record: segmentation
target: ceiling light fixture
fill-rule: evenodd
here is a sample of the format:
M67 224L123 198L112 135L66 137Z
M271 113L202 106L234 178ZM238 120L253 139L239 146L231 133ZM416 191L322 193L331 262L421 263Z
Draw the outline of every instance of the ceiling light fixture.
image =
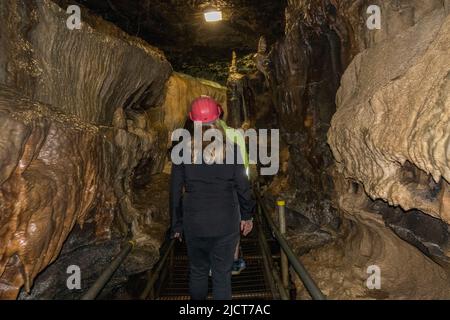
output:
M215 22L223 20L222 11L214 9L215 10L209 10L204 13L205 21L208 22Z

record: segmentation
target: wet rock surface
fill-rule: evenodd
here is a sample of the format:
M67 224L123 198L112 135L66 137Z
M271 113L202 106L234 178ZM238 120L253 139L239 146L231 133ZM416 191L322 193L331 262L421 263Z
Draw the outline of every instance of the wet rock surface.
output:
M219 85L188 77L168 89L167 83L172 73L172 67L159 50L84 11L81 30L70 30L66 26L67 13L53 1L5 1L0 4L0 17L7 22L0 32L0 241L0 298L23 299L80 298L129 238L136 242L136 247L102 293L107 296L126 283L130 276L142 273L151 268L159 256L159 249L168 225L166 193L168 178L162 173L167 162L168 137L175 126L185 121L186 106L172 97L172 102L165 96L168 90L179 91L187 105L201 90L219 97L226 95ZM80 266L82 285L81 290L69 290L66 285L69 265Z
M449 1L390 1L288 0L284 18L279 14L284 2L249 1L240 6L233 0L223 25L199 24L186 13L203 11L206 1L174 2L172 7L160 1L77 1L122 27L127 33L83 9L81 30L69 30L66 26L68 0L10 1L0 3L0 17L5 23L0 32L0 245L0 299L77 299L84 293L130 238L136 242L135 248L103 291L100 298L137 298L145 272L155 264L169 221L167 210L170 137L172 130L185 126L189 103L200 94L211 95L222 104L227 122L234 127L280 128L280 173L274 177L260 177L266 199L277 221L275 202L279 197L287 201L287 238L324 293L331 299L449 299L449 169L447 156L450 58ZM138 35L166 50L177 70L188 70L192 74L214 75L229 87L174 72L162 51L129 34ZM369 30L366 26L367 6L376 4L382 9L381 30ZM80 266L82 289L67 289L68 266ZM367 284L371 265L381 270L381 289L371 290ZM299 299L309 298L299 280L292 274ZM232 49L238 49L237 56L229 68ZM279 24L285 21L284 36L280 35Z
M399 205L406 210L415 208L448 222L448 211L441 206L440 187L432 184L440 182L442 178L450 180L446 148L448 119L446 115L450 100L449 96L450 50L448 37L450 24L450 19L443 9L435 11L421 20L414 26L397 36L361 53L353 60L342 79L342 85L337 96L338 110L333 118L332 127L329 133L329 141L337 161L337 167L345 176L362 182L367 193L374 198L382 198L392 205ZM408 164L416 167L432 177L430 180L407 168ZM359 87L355 91L356 81Z
M14 298L23 284L28 291L33 283L33 279L49 264L57 258L67 237L75 237L71 241L82 247L90 245L91 255L95 255L98 248L95 244L112 238L116 230L116 238L125 239L128 227L139 220L140 212L134 209L132 205L127 206L130 191L127 180L140 157L149 157L153 145L150 140L145 140L122 130L88 125L71 116L67 116L47 106L26 99L16 92L1 86L2 153L11 156L2 168L11 169L2 171L3 180L1 186L2 232L1 237L6 246L2 246L1 259L2 275L1 279L2 287L1 293L3 298ZM76 224L83 226L88 218L95 227L87 228L77 233L69 234ZM96 272L105 265L97 264L97 269L79 265L85 273ZM72 265L79 261L74 258ZM85 251L82 255L85 259L87 255ZM84 261L93 262L89 259Z
M326 296L331 299L446 299L450 297L448 289L448 272L438 264L425 255L415 246L405 241L390 229L386 227L382 217L371 211L361 209L361 201L366 201L364 193L356 197L351 194L340 196L339 207L344 217L337 239L319 248L312 249L300 258ZM374 267L380 271L380 289L369 289L373 283L369 277L374 274ZM309 299L309 296L298 279L294 276L297 286L299 299Z
M0 69L0 83L20 88L22 93L35 100L54 106L65 113L78 116L81 120L98 125L111 126L114 113L118 107L128 111L147 109L162 102L165 83L171 72L171 66L159 50L150 46L141 40L130 36L113 25L83 11L81 30L70 30L65 24L69 16L66 12L66 7L61 8L52 1L2 1L2 21L8 21L1 30L2 63Z
M265 75L282 135L281 173L270 182L265 194L275 213L274 200L281 198L287 201L288 238L324 292L331 298L387 299L448 297L446 280L448 271L447 256L446 192L448 184L444 179L447 161L444 150L447 98L448 48L447 30L448 12L441 1L386 2L297 0L289 2L286 12L285 37L270 49L259 50L256 58L259 71ZM382 29L369 31L365 23L367 6L378 4L383 12ZM382 290L369 290L366 284L370 264L379 266L382 273ZM309 297L294 274L300 299ZM410 265L404 267L404 261L410 261ZM442 220L433 219L428 213Z
M332 183L326 169L333 163L332 155L326 142L326 135L331 117L335 110L334 97L338 85L337 80L340 76L340 57L338 40L334 32L330 30L325 20L319 23L310 22L297 12L297 4L291 2L287 8L286 27L286 36L270 49L261 44L255 59L258 69L265 76L276 118L276 127L280 129L281 140L280 165L280 173L271 181L267 191L268 200L273 204L278 197L286 200L288 209L288 224L291 220L292 237L300 237L303 251L332 240L333 234L330 230L336 230L339 224L339 215L331 203ZM316 227L305 232L304 227L311 224Z

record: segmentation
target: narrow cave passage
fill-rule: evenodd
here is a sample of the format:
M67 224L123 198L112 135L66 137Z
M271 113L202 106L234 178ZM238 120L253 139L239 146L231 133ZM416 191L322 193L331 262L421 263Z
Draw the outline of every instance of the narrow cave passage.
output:
M252 202L253 228L248 236L240 236L240 250L231 283L233 299L450 299L450 187L450 128L450 4L448 0L407 1L355 0L138 0L3 0L0 7L0 103L0 299L123 299L172 300L189 299L189 260L186 242L173 240L173 170L178 142L171 138L180 129L195 132L193 102L202 95L214 100L215 118L203 121L203 131L208 126L219 128L225 139L239 131L245 136L233 144L240 154L249 154L246 182L253 188L251 199L244 199L233 181L231 203L241 220L248 221L245 206ZM226 180L219 173L210 171L207 197L190 201L209 208L208 219L220 215L215 206L227 196L228 189L217 188L217 181ZM180 208L189 213L187 196L193 187L185 183ZM208 277L208 298L213 298L215 275ZM210 230L235 218L211 220Z

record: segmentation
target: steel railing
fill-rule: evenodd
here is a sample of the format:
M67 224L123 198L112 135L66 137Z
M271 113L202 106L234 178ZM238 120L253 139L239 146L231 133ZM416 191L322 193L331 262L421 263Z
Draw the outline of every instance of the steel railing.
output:
M103 271L94 283L89 289L81 298L81 300L95 300L111 278L112 276L125 260L128 255L132 250L135 245L133 241L129 241L120 252L113 260L109 266ZM173 251L175 240L172 238L163 251L161 258L153 269L148 274L145 290L140 294L140 299L147 299L150 293L151 296L155 285L161 272L167 261L167 259Z
M140 297L141 300L144 300L148 298L154 298L154 286L160 275L161 271L166 264L168 258L172 255L176 239L171 239L167 246L163 251L163 253L155 268L148 273L147 283L145 288L141 294Z
M289 294L287 290L283 285L282 281L275 267L273 260L271 251L264 236L262 225L262 218L260 214L260 207L258 204L258 210L256 218L257 221L256 226L258 229L258 240L261 250L263 260L264 270L269 283L272 294L275 299L289 300Z
M116 258L114 258L110 265L104 270L94 283L89 289L81 298L81 300L94 300L102 290L115 272L123 262L128 255L131 251L135 244L133 241L129 241L120 252Z
M273 234L275 239L279 244L281 248L287 257L289 262L296 273L299 277L312 298L312 299L317 300L325 300L326 298L319 288L297 256L291 248L286 239L277 227L273 221L270 215L269 211L262 198L258 189L255 193L257 198L260 210L267 223ZM280 288L281 286L277 286Z
M298 276L311 296L315 300L325 300L326 298L292 249L284 236L276 226L271 217L269 211L258 190L255 192L258 202L257 226L259 229L258 235L263 259L264 268L266 273L274 282L270 284L273 295L284 300L289 299L289 292L274 265L271 252L264 235L262 228L264 219L278 244L285 255L291 266ZM81 300L92 300L96 298L131 251L134 246L134 242L130 240L124 247L118 255L102 273L86 293L82 296ZM154 298L154 289L156 282L160 277L161 272L166 264L168 258L173 256L173 252L175 239L171 239L162 251L162 255L156 266L148 274L146 286L140 296L140 299ZM275 291L275 286L279 290L277 295Z

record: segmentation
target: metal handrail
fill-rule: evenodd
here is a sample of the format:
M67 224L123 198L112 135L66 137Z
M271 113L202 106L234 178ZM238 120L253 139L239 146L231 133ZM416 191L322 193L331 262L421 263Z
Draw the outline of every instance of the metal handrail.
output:
M318 300L325 300L326 298L318 287L305 268L293 251L285 238L278 229L273 221L265 204L262 200L261 194L257 190L255 193L258 199L260 212L265 218L275 238L288 258L291 265L303 283L305 287L313 299ZM95 299L131 251L134 246L134 241L129 241L107 268L102 273L99 277L89 289L81 298L81 300L91 300ZM171 239L154 272L149 272L148 277L147 284L144 290L140 296L140 299L146 299L154 286L161 270L165 264L167 259L172 251L176 240ZM279 290L282 299L288 299L286 290L282 285L281 281L272 268L272 274ZM271 266L269 259L265 259L264 263L266 269ZM265 258L264 251L269 249L263 245L262 250ZM259 242L263 244L264 240ZM261 236L260 240L263 240Z
M305 268L296 255L290 247L287 241L278 229L273 221L265 204L262 200L261 196L257 190L256 195L261 206L261 210L265 217L268 224L276 239L287 256L290 263L293 268L301 280L307 290L311 296L315 300L325 300L326 298L310 275Z
M99 277L89 289L81 298L81 300L94 300L102 290L115 272L123 262L128 255L131 251L134 246L134 241L129 241L121 251L118 255L111 263L102 273Z
M120 266L131 251L135 244L133 241L129 241L116 257L115 257L111 263L101 274L94 283L89 289L81 298L81 300L94 300L99 294L111 278L114 273ZM164 265L166 260L174 246L175 242L175 239L172 239L168 244L167 248L163 255L159 261L157 266L154 272L149 273L147 284L143 292L140 296L140 299L146 299L154 285L161 270Z
M159 274L171 252L173 250L176 239L171 239L163 255L159 261L157 266L154 272L149 272L146 286L140 296L140 300L146 300L153 287L157 279Z
M272 281L269 281L270 288L275 299L276 298L281 298L281 300L289 300L289 295L288 291L284 287L282 282L271 259L272 257L271 253L263 233L262 226L262 217L260 213L260 205L258 205L258 213L256 216L258 232L258 242L260 246L263 259L264 266L267 277L272 279ZM278 289L278 294L276 294L276 289Z

